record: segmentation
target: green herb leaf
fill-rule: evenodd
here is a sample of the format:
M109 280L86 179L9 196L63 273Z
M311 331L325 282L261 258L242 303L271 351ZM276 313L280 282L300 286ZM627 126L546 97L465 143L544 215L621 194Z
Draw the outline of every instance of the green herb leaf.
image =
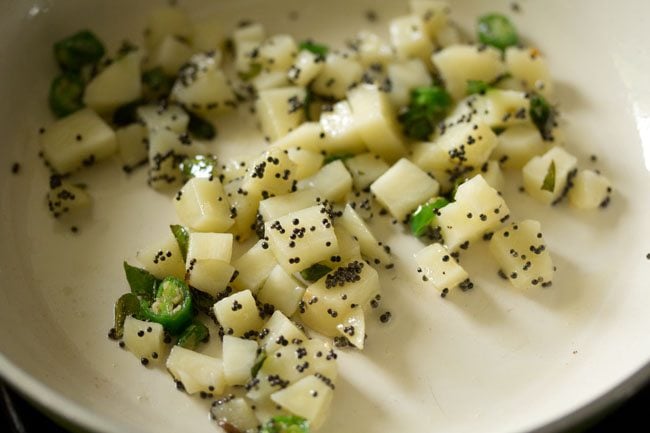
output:
M123 337L125 319L129 316L133 316L137 318L142 318L140 301L136 295L132 293L128 293L121 296L115 304L114 313L114 326L110 336L115 339L119 339Z
M210 336L208 328L201 322L195 321L186 327L184 331L181 334L176 344L182 347L187 349L194 350L202 343L206 343L209 339Z
M552 192L555 190L556 176L556 167L553 159L550 164L546 175L544 179L542 184L541 189L547 191Z
M202 118L191 112L189 112L189 117L188 132L195 138L202 140L212 140L216 135L216 129L212 123Z
M302 417L294 416L277 416L272 418L265 424L261 427L260 433L309 433L309 428L308 421Z
M267 355L266 351L262 349L260 353L258 354L253 366L252 365L251 372L251 377L255 378L257 374L261 368L265 361L267 357Z
M552 132L557 114L555 110L541 94L533 93L530 97L530 107L529 112L531 119L539 131L545 141L549 141L553 139Z
M480 80L467 80L467 86L466 95L478 94L483 95L492 87L487 83Z
M216 176L217 168L217 160L214 156L208 155L198 155L193 157L184 159L180 164L179 167L185 181L186 181L194 177L203 178L209 178L212 176Z
M143 94L149 99L155 100L167 97L170 93L174 83L174 78L166 74L161 67L157 67L143 72L141 80L144 85Z
M492 46L502 50L510 46L518 45L518 36L515 28L508 18L501 14L493 13L479 17L477 33L479 41L483 44Z
M72 71L78 71L84 66L96 63L105 55L105 49L101 41L91 32L87 30L83 30L59 41L54 44L54 56L60 67L65 70Z
M317 281L331 271L332 269L328 266L317 263L308 268L301 271L300 272L301 277L305 280L311 282Z
M251 63L249 70L245 72L239 72L238 74L239 78L243 80L244 81L249 81L257 76L261 73L262 69L262 65L258 63Z
M170 225L170 228L176 240L182 255L183 261L187 260L187 255L189 243L189 231L184 226L180 225Z
M54 79L50 87L48 102L51 110L57 117L64 117L77 111L84 107L83 99L83 95L85 87L85 83L79 75L75 73L63 73Z
M326 165L330 163L335 161L340 160L344 161L350 158L354 157L354 154L346 153L342 153L344 154L332 154L325 157L322 164Z
M310 52L322 58L326 56L329 50L328 46L323 44L316 43L310 40L305 40L307 41L302 41L299 45L299 50L305 50Z
M430 86L428 87L419 87L412 90L409 106L399 115L399 119L403 126L405 134L410 137L421 140L426 140L434 130L436 123L442 119L451 106L452 102L451 96L444 88L437 86Z
M416 236L420 236L424 235L436 216L435 211L442 208L447 205L449 201L441 197L432 202L427 203L419 206L411 216L410 223L411 232Z
M127 280L133 294L140 298L150 301L154 300L157 287L160 281L146 270L129 265L127 262L124 262L124 268Z

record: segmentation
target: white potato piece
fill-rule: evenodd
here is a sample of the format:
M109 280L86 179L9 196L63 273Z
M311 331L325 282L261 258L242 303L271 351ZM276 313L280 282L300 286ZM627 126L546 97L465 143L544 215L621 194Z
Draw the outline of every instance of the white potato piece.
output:
M222 343L224 378L228 386L242 385L246 384L251 378L251 370L255 363L258 350L258 345L255 341L236 337L228 335L224 335Z
M482 165L480 169L474 171L469 177L472 177L477 174L481 174L481 175L490 187L500 192L504 191L505 183L505 178L501 169L499 161L491 160Z
M537 156L532 159L522 168L524 188L529 195L544 204L553 204L560 200L566 192L565 190L570 179L576 173L577 159L561 147L555 146L541 156ZM553 180L548 190L542 188L552 166L554 167L554 175L549 177Z
M353 182L354 188L358 191L364 190L366 188L387 171L390 167L380 156L372 153L364 153L350 158L345 159L344 163L353 178Z
M196 54L190 58L189 62L180 69L177 80L172 88L171 99L180 103L189 109L199 114L209 116L230 110L236 106L236 99L225 75L219 67L220 55L214 52Z
M346 338L349 342L359 350L363 350L365 341L365 318L363 309L357 309L347 317L343 322L338 324L337 329L342 336Z
M463 38L458 27L452 22L448 22L446 25L440 28L436 36L436 42L439 47L446 48L451 46L458 45L462 44Z
M439 190L439 186L438 182L410 161L404 158L402 158L391 167L370 186L372 192L380 203L398 220L404 220L408 214L418 206L438 194Z
M277 195L281 195L293 191L294 187L294 179L293 174L295 170L295 164L289 159L287 150L281 150L277 148L273 148L261 154L257 159L250 163L246 175L243 180L241 187L245 191L252 197L265 199Z
M353 117L362 139L370 151L379 155L388 162L394 162L406 153L404 141L392 106L385 93L380 91L375 85L360 85L348 92L348 100L352 109Z
M225 335L232 335L238 337L251 338L256 336L264 323L256 304L255 299L250 290L245 290L233 294L215 303L213 309L218 322L223 327Z
M360 216L349 204L347 204L341 217L336 222L343 227L353 236L358 240L362 255L374 263L389 266L393 263L390 255L388 247L379 242Z
M136 100L141 97L142 92L141 73L140 62L141 64L141 53L136 50L125 55L111 64L91 80L86 86L83 99L85 105L94 110L100 113L108 113L125 104Z
M298 46L293 37L287 34L277 34L268 38L260 45L256 56L253 61L258 62L265 69L273 72L277 71L282 72L285 77L287 72L291 66L298 51Z
M610 181L604 176L597 171L589 170L580 170L572 181L573 185L568 193L569 203L575 208L588 210L595 209L599 207L606 207L609 203L612 190Z
M516 222L494 233L489 245L490 251L499 264L503 273L517 289L526 289L535 286L548 287L552 282L554 268L551 257L542 235L540 223L534 220L525 220L520 222Z
M92 201L91 197L85 190L80 187L75 185L70 182L62 180L57 176L52 176L50 180L50 189L47 196L48 209L54 218L59 218L71 214L78 214L90 208Z
M300 125L304 120L305 116L303 107L306 95L305 89L300 87L284 87L286 88L270 89L261 91L255 105L257 115L260 121L263 134L272 142L285 135Z
M164 342L165 333L162 325L155 323L138 320L131 316L127 316L124 322L124 330L123 339L126 349L135 355L143 364L154 363L160 363L164 358L167 348Z
M250 404L243 397L235 397L231 394L219 399L214 402L210 410L212 418L216 421L219 426L223 423L227 423L237 429L237 431L250 433L257 430L259 422Z
M277 263L274 255L271 251L267 240L260 240L239 258L233 262L233 266L237 269L237 277L232 281L232 288L238 291L245 290L249 290L255 295Z
M415 14L395 18L390 21L389 28L392 46L394 47L399 58L403 59L418 58L426 63L430 64L434 46L425 27L425 23L421 17Z
M498 192L487 184L483 177L479 174L460 185L455 193L455 201L440 209L438 213L437 220L446 246L452 251L462 248L467 248L470 242L478 238L488 231L492 231L499 227L509 216L509 208Z
M206 258L208 259L192 258L187 262L186 280L189 285L216 298L221 294L228 293L228 285L237 270L230 264L222 260Z
M347 194L351 191L352 185L352 177L341 160L337 160L323 166L317 173L310 177L299 181L297 185L299 189L314 189L320 192L320 197L331 202L338 202L344 199Z
M179 162L189 156L193 156L199 154L205 154L205 146L201 143L196 142L191 140L186 132L179 134L168 128L158 128L154 129L150 129L148 141L149 149L148 183L152 188L163 190L179 186L183 178L179 168Z
M331 52L326 56L323 68L315 79L312 84L312 90L319 95L341 99L345 97L346 93L351 86L360 82L363 72L363 68L359 62L346 54Z
M339 254L337 241L327 207L318 205L285 215L266 224L266 235L272 251L278 263L290 274L303 270L316 263Z
M159 279L163 279L168 276L173 276L183 280L185 275L185 266L182 255L175 237L170 232L166 237L151 245L138 251L136 255L137 260L141 263L143 268Z
M118 154L122 163L122 167L125 172L130 172L137 167L147 162L148 158L147 141L148 143L147 132L147 128L137 123L135 123L115 130Z
M276 310L265 324L263 328L260 332L261 339L258 345L269 354L275 352L276 350L289 343L296 344L301 344L308 339L305 334L288 318L280 310Z
M234 220L234 224L230 227L230 231L234 234L236 241L243 241L247 240L252 235L255 222L257 209L259 202L259 195L250 193L242 187L245 179L239 178L230 182L223 187L230 204L230 215Z
M429 86L432 84L432 78L425 63L420 59L412 59L396 63L392 63L387 66L387 76L391 83L391 89L388 95L393 105L398 108L408 105L410 101L410 94L411 90L418 87Z
M271 399L276 403L292 413L308 420L311 429L317 429L325 421L333 396L333 385L326 383L318 376L312 375L303 378L286 388L276 392L271 395Z
M196 52L203 52L215 51L222 48L225 38L224 24L220 15L215 15L213 16L208 16L194 22L192 30L192 46Z
M231 212L230 207L221 182L215 178L200 178L196 177L189 180L181 189L176 196L174 203L177 216L182 223L192 229L198 231L224 232L234 224Z
M179 346L174 346L171 351L167 359L166 366L174 379L182 384L185 391L189 394L193 394L199 392L203 392L210 395L218 395L222 393L226 385L223 372L223 364L220 359L211 357Z
M492 158L498 160L501 164L503 168L514 169L521 169L531 158L544 154L548 149L548 145L543 139L536 126L531 123L523 123L525 124L513 125L498 135L497 144L492 154Z
M298 211L305 208L317 205L319 201L322 201L320 192L313 188L308 188L287 194L269 198L260 202L259 207L259 212L265 221L271 221L292 212Z
M546 61L539 51L535 48L508 47L505 52L505 63L508 71L514 79L519 81L528 91L535 91L547 98L553 98L554 87L550 72Z
M57 121L48 127L40 137L40 142L45 159L55 172L62 174L66 174L84 166L88 166L115 153L117 146L117 140L114 132L108 124L91 109L85 108Z
M209 233L193 232L189 234L189 242L187 254L187 264L193 259L212 259L224 261L229 263L231 260L233 239L233 235L229 233Z
M464 282L468 279L468 274L457 262L446 247L438 243L433 243L414 254L415 261L417 266L417 271L422 274L423 280L427 281L440 291L442 296L446 296L449 291Z
M479 112L474 117L481 120L492 128L501 128L519 124L529 123L529 118L530 100L524 92L512 90L490 89L483 95L476 95L472 107Z
M360 309L369 302L372 296L379 292L379 278L376 270L360 258L343 264L330 272L324 277L313 283L306 288L300 310L300 318L305 325L326 336L333 337L339 335L338 324L346 323L346 319L358 309Z
M389 65L392 60L394 60L395 55L392 47L376 34L368 31L362 30L356 36L353 43L359 56L360 61L364 67L370 67L374 65Z
M466 93L468 80L478 80L490 83L505 72L506 68L501 59L501 54L498 49L491 47L464 45L453 45L433 54L432 60L445 83L447 89L454 99L458 100L463 98Z
M317 143L318 148L329 154L356 154L366 150L366 146L360 134L358 125L354 120L351 107L348 101L344 100L336 103L332 106L332 110L321 113L320 124L322 136L320 134Z
M149 64L154 67L159 67L167 74L171 76L175 76L179 70L188 60L194 52L188 43L173 35L167 35L162 41L151 55L149 60Z
M181 134L186 131L189 123L189 116L182 107L175 104L169 104L164 106L160 105L147 105L138 107L137 112L138 117L145 125L150 132L165 129Z
M449 3L445 1L435 0L410 0L409 3L411 12L421 17L428 35L431 39L436 40L441 30L447 26L451 9Z
M274 142L270 145L270 149L288 150L294 148L299 148L317 152L321 151L320 142L324 135L321 126L318 122L304 122L294 129Z
M263 305L268 305L281 312L286 316L290 317L294 314L303 295L305 288L294 278L284 270L281 266L277 265L271 272L257 295L257 300Z
M192 27L190 19L182 9L171 6L167 6L154 9L149 16L147 22L144 33L145 44L149 50L152 50L160 44L166 36L171 35L179 37L186 40L190 39L192 35Z
M303 180L316 174L322 167L325 158L323 154L309 149L304 149L300 147L288 148L288 154L289 158L295 165L295 169L294 178L297 180Z
M252 83L254 88L256 89L258 93L265 90L280 88L289 87L291 84L287 77L286 73L281 71L268 71L262 70L256 77L252 79Z
M298 86L305 87L321 72L324 66L324 59L321 57L307 50L301 50L295 59L287 74L288 77L291 82Z

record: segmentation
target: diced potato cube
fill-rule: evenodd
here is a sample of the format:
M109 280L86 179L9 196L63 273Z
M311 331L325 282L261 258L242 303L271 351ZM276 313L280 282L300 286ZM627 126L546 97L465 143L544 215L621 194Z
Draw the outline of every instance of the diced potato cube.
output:
M285 34L278 34L270 37L260 45L258 52L258 56L253 60L260 63L262 67L270 71L278 71L285 74L292 64L295 57L298 52L298 47L293 37Z
M131 316L127 316L124 322L124 329L123 340L126 348L144 363L158 363L162 361L167 350L164 341L165 333L161 324L143 321L136 319Z
M395 18L390 21L389 28L392 44L400 58L405 59L414 58L418 58L428 63L432 62L430 57L433 52L434 47L428 34L423 19L417 15L409 15Z
M140 63L141 63L141 55L137 50L127 54L123 57L110 65L91 80L86 86L83 99L86 106L100 113L108 113L125 104L136 100L141 97L142 91Z
M387 68L387 74L391 84L391 90L389 94L389 98L394 106L399 108L408 105L410 98L410 94L411 90L417 87L430 86L432 82L431 76L424 62L419 59L413 59L401 62L389 64Z
M365 337L365 322L364 311L361 309L357 309L342 322L337 325L337 329L341 335L347 339L353 346L360 350L364 349Z
M435 40L442 29L446 27L448 21L448 17L451 9L448 2L437 0L410 0L409 4L411 12L422 18L426 30L429 37Z
M187 260L188 264L192 259L212 259L219 260L230 263L232 251L233 235L229 233L208 233L192 232L189 236L189 243L187 255Z
M359 57L360 61L366 68L374 65L385 65L394 60L394 53L392 47L376 34L368 31L362 31L358 33L353 42Z
M446 295L450 290L467 280L468 274L457 262L446 247L438 243L434 243L414 254L415 260L418 267L418 272L422 274L424 279L430 282L442 295Z
M440 28L436 36L436 41L438 46L445 48L455 45L459 45L463 42L463 37L461 36L459 28L452 22L448 22L447 25Z
M315 189L321 193L321 197L332 202L340 202L352 188L352 177L341 160L337 160L323 166L317 173L310 177L302 180L298 182L298 188L303 189L307 188L311 189Z
M363 74L363 68L358 61L345 54L331 52L327 54L323 68L313 82L312 87L313 91L320 95L341 99L345 97L347 90L354 84L359 82Z
M275 257L271 251L268 242L264 240L260 240L250 249L235 261L233 263L238 272L237 276L232 283L232 287L236 290L249 290L255 295L277 263Z
M354 154L362 152L367 148L360 134L358 126L354 120L351 107L348 101L340 101L333 105L331 111L323 112L320 118L321 136L319 136L318 147L329 154L343 154L345 153Z
M264 322L257 307L255 300L250 290L245 290L233 294L217 302L214 306L214 312L218 322L223 327L225 335L233 335L237 337L251 338L256 337Z
M391 264L392 260L390 256L388 247L382 243L378 241L362 219L352 207L348 204L345 208L341 217L337 220L337 224L339 224L343 227L353 236L358 240L361 250L362 255L371 261L376 264L380 263L387 266Z
M607 206L609 202L612 189L609 179L597 172L592 170L580 170L572 181L573 185L568 194L569 201L571 205L579 209L594 209Z
M270 305L276 310L280 310L285 316L292 316L298 307L299 302L302 298L305 288L300 283L284 270L281 266L277 265L270 274L257 295L258 301L263 305Z
M149 61L152 67L159 67L167 74L171 76L175 76L179 70L193 54L192 48L185 42L172 35L168 35L162 40L157 49L153 52Z
M266 32L262 24L258 23L247 23L247 25L242 26L233 31L232 37L234 45L236 50L238 50L238 45L243 42L253 42L260 43L264 40L266 36Z
M483 164L479 170L475 170L474 174L481 174L484 179L490 187L500 192L502 192L505 185L505 178L501 169L499 162L492 160ZM473 175L469 176L473 178Z
M519 80L528 91L534 91L539 93L548 98L552 98L554 88L550 72L545 60L536 48L530 48L510 47L505 50L505 61L508 71L514 79Z
M234 223L229 230L235 235L235 239L239 241L244 241L250 237L253 232L259 201L259 195L250 193L242 187L244 179L239 178L230 182L224 187L230 206L230 213L232 218L234 218Z
M148 158L147 143L147 128L137 123L135 123L115 130L115 134L117 142L118 153L124 169L128 173L140 165L146 163Z
M149 17L144 31L145 43L148 49L151 50L158 46L166 36L171 35L179 37L188 40L192 37L192 27L190 19L182 9L175 7L169 6L167 7L159 7L153 10Z
M492 47L463 45L452 45L434 54L432 58L434 64L445 83L447 89L455 100L463 98L466 94L468 80L479 80L487 82L491 82L506 71L503 63L501 60L501 52L497 49Z
M176 240L170 232L165 239L137 252L136 257L145 269L159 279L163 279L168 276L173 276L183 280L185 275L185 266L184 261Z
M333 270L324 277L308 286L304 293L300 311L300 318L307 326L324 335L332 337L339 335L338 325L345 322L348 316L354 313L357 309L361 309L379 289L379 278L376 270L362 260L358 259L344 264Z
M220 57L214 52L194 54L178 73L178 78L172 89L171 98L189 109L202 115L211 115L230 110L237 105L235 96L223 71L218 68L218 61Z
M363 190L366 188L388 170L390 167L386 162L382 160L380 156L372 153L364 153L344 160L344 163L352 176L355 189L359 191Z
M52 177L50 181L50 189L47 194L48 208L54 218L62 217L68 214L74 214L87 209L91 207L91 196L83 189L57 177Z
M303 378L286 388L276 392L271 395L272 400L295 415L305 418L309 423L310 428L315 429L319 427L324 422L333 397L333 385L325 383L322 379L316 376L312 375Z
M224 33L224 24L221 17L217 15L207 17L195 22L193 28L192 41L192 45L195 51L202 52L214 51L220 49L225 39Z
M256 341L225 335L222 343L223 359L224 377L226 382L229 386L242 385L246 384L251 378L251 370L256 360L258 348Z
M314 175L320 170L323 165L324 157L322 153L311 150L298 147L299 148L292 148L288 149L288 155L290 160L296 165L295 170L295 174L294 176L296 180L300 180L305 179Z
M498 143L491 156L500 162L504 168L509 168L520 169L531 159L536 156L541 155L549 148L542 138L537 128L531 123L524 123L526 124L513 125L508 128L498 136Z
M258 92L266 90L288 87L290 84L285 72L277 71L261 71L252 81L253 85Z
M267 224L266 233L270 247L279 264L290 274L300 271L316 263L339 254L338 245L331 219L325 206L318 205L285 215Z
M523 168L523 181L526 192L532 197L545 204L552 204L561 199L571 176L576 173L577 159L561 147L556 146L547 151L544 155L533 157ZM548 189L543 189L544 183L548 176L552 181ZM552 165L554 168L554 175L549 175Z
M293 190L295 164L288 158L288 152L277 148L272 148L260 156L250 164L246 175L241 186L243 190L253 197L265 199L277 195L285 194Z
M321 72L324 66L324 59L317 55L307 50L301 50L298 54L287 74L288 77L295 85L305 87Z
M303 107L306 95L305 89L298 87L285 87L287 88L272 89L261 91L258 99L256 103L256 112L261 124L262 132L272 141L276 140L300 125L304 120L304 111Z
M543 239L539 222L534 220L527 220L514 223L494 233L489 246L491 252L499 264L502 271L516 288L523 289L538 285L544 287L549 286L552 282L554 267L549 253Z
M284 195L269 198L260 202L259 211L265 221L271 221L292 212L298 211L302 209L316 205L322 200L320 192L313 188L309 188Z
M220 359L211 357L179 346L174 346L171 351L166 363L167 370L171 373L175 380L181 383L185 391L189 394L200 392L211 394L221 394L225 387L225 383L223 371L223 364Z
M368 85L361 85L348 92L348 99L352 109L353 117L362 138L369 150L379 155L388 162L394 162L406 153L404 142L393 108L385 93L380 91L376 86Z
M469 243L489 231L496 230L509 216L509 210L504 200L497 191L488 185L481 175L477 175L459 186L455 195L455 201L441 208L438 213L437 220L447 247L453 251L459 247L466 248Z
M194 230L203 231L221 232L225 231L233 225L233 220L228 202L223 187L218 179L200 178L195 177L189 180L178 193L174 201L174 203L177 215L182 223Z
M439 185L436 180L431 177L417 166L403 157L389 169L370 186L371 190L377 199L393 216L399 220L404 220L408 214L418 206L439 193Z
M272 144L270 148L275 149L286 150L294 148L299 148L319 152L321 149L319 141L321 141L323 132L321 125L317 122L305 122L300 125L287 134L281 137Z
M165 106L153 105L147 105L138 107L137 112L138 117L145 125L150 132L158 130L168 129L173 132L180 134L186 132L189 122L189 116L184 109L174 104L170 104Z
M530 101L526 94L522 92L510 90L491 89L484 95L476 96L473 104L473 108L478 111L476 117L484 122L492 128L497 128L506 127L516 124L529 123L529 117Z
M83 109L53 123L41 136L41 143L44 158L57 173L64 174L71 172L81 167L90 165L113 154L117 147L117 140L114 132L95 112L89 109Z
M193 258L188 261L187 266L186 279L189 285L214 297L218 297L218 295L228 292L228 285L236 271L234 267L227 262L217 259L207 259Z
M297 344L301 344L308 339L305 334L288 318L279 310L276 310L266 323L260 333L260 336L263 336L260 341L260 347L270 354L288 343Z
M203 144L191 140L186 133L179 134L167 128L160 129L150 129L149 138L149 151L148 184L155 189L166 189L179 186L183 178L178 163L186 157L205 153L205 148Z
M216 421L218 425L228 425L233 427L240 432L252 432L258 429L259 422L250 404L243 397L235 397L232 393L213 402L210 411L212 419Z

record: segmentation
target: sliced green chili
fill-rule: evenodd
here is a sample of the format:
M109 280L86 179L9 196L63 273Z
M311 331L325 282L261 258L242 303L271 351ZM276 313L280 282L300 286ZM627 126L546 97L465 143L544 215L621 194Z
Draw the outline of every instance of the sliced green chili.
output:
M174 78L166 74L160 66L143 72L141 81L144 85L143 93L150 99L156 100L157 99L167 97L170 93L174 83Z
M183 330L191 321L193 316L192 299L189 289L186 283L179 279L174 277L166 277L158 286L156 296L153 302L143 300L141 304L144 316L147 320L161 324L169 332L173 334L177 334Z
M309 425L307 420L301 417L295 416L275 416L262 426L260 433L309 433Z
M552 192L555 190L556 176L556 167L553 159L550 164L546 175L544 179L542 184L541 189L547 191Z
M189 244L189 232L185 226L179 225L170 225L170 228L176 240L180 250L183 260L186 261Z
M97 63L105 54L105 49L101 41L91 32L87 30L83 30L59 41L54 44L54 55L58 63L62 69L72 71L78 71L84 66Z
M467 86L466 95L478 94L483 95L492 87L484 81L478 80L467 80Z
M432 202L421 205L411 214L410 223L411 232L416 236L421 236L425 234L433 221L436 215L435 211L444 207L449 203L446 199L441 197Z
M201 322L195 321L186 327L181 334L176 344L187 349L194 350L202 343L206 343L209 339L210 336L208 328Z
M128 293L121 296L115 304L114 311L114 328L111 330L110 337L114 339L119 339L123 337L124 331L124 322L128 316L133 316L137 318L142 318L141 306L140 301L136 295L132 293Z
M304 40L299 45L299 50L305 50L310 52L316 55L321 58L323 58L327 55L329 51L329 47L326 45L317 43L313 41L309 40Z
M555 122L555 118L557 114L555 110L543 96L534 92L530 97L530 107L529 112L531 119L539 131L543 139L547 141L552 140L552 132Z
M50 88L48 101L51 111L58 117L64 117L77 111L84 107L83 98L85 84L79 74L73 73L63 73L55 78L52 83Z
M399 115L399 119L403 126L405 134L410 137L421 140L426 140L434 130L436 123L442 119L451 106L452 102L451 96L444 88L437 86L430 86L426 87L419 87L412 90L410 102L406 110Z
M516 29L509 19L503 15L495 13L480 16L478 23L478 27L477 31L479 41L483 44L492 46L502 50L510 46L517 45L519 41Z

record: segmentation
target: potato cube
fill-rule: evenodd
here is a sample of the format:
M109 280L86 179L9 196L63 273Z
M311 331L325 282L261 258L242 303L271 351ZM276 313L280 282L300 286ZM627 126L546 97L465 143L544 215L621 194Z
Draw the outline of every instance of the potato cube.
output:
M112 63L90 81L86 86L83 99L86 106L100 113L108 113L125 104L136 100L140 98L142 93L141 74L141 52L135 51L125 55L120 59Z
M362 255L372 262L376 264L380 263L387 266L393 263L387 246L378 241L362 219L351 206L347 204L342 215L337 221L337 225L339 224L349 232L352 236L358 240Z
M490 251L498 262L502 271L517 289L526 289L533 286L547 287L551 284L554 271L554 267L541 232L540 223L534 220L527 220L516 222L494 233L490 242Z
M192 232L189 236L189 243L187 255L187 260L188 264L192 259L212 259L219 260L230 263L232 251L233 235L229 233L208 233Z
M257 356L258 346L256 342L251 340L225 335L222 344L224 377L226 382L229 386L242 385L246 384L251 378L251 370L254 365Z
M378 155L371 153L364 153L347 159L343 162L352 176L354 187L357 191L363 190L369 186L391 167Z
M271 221L292 212L298 211L302 209L316 205L322 200L320 192L313 188L309 188L287 194L269 198L260 202L259 208L259 212L265 221Z
M285 344L284 343L301 344L308 339L305 334L288 318L279 310L276 310L266 323L260 333L260 336L263 336L260 341L260 347L270 354L274 352Z
M542 138L537 128L531 123L524 123L526 124L513 125L509 127L498 136L497 145L492 154L492 158L499 160L503 168L511 168L520 169L531 159L536 156L541 155L547 150L547 145Z
M522 83L527 90L537 92L548 98L552 98L554 88L550 72L547 63L537 48L508 47L505 52L505 61L508 72L512 75L512 77Z
M232 218L234 218L234 224L230 227L230 231L235 235L235 239L239 241L244 241L250 237L253 232L259 201L259 196L256 194L251 194L246 190L241 187L244 179L240 178L232 181L224 186L224 190L230 204L230 213Z
M271 398L274 402L296 415L305 418L309 423L310 428L315 429L319 427L325 421L333 396L333 385L327 384L319 377L312 375L303 378L286 388L272 394Z
M157 49L153 52L149 61L152 67L159 67L167 74L171 76L175 76L179 70L193 54L192 48L185 42L180 40L175 36L169 35L162 40Z
M446 247L435 242L414 254L416 264L418 266L417 271L422 274L423 280L429 281L444 296L453 288L467 280L468 274L457 262Z
M445 1L435 0L410 0L409 4L411 12L419 16L423 20L425 29L430 38L436 40L441 30L447 26L449 14L451 9L449 3Z
M291 85L287 77L285 72L277 71L271 71L271 72L263 70L252 80L253 87L257 90L258 93L265 90L281 88L287 87Z
M434 50L433 44L425 28L425 24L422 18L417 15L409 15L395 18L390 21L389 28L392 44L401 59L418 58L427 63L432 62L430 57Z
M122 167L125 172L129 172L141 165L147 162L148 157L147 142L147 128L137 123L135 123L115 130L115 134L117 142L117 147L119 156L122 163Z
M89 109L83 109L53 123L41 136L41 144L44 158L57 173L66 174L84 166L88 166L115 153L117 146L116 136L112 129L93 111Z
M124 330L123 339L126 349L132 353L139 359L144 362L158 363L162 361L167 350L164 341L165 333L161 324L143 321L136 319L131 316L127 316L124 322Z
M316 174L321 168L325 159L323 154L309 149L305 149L299 147L287 149L289 158L296 165L295 169L294 178L297 180L303 180Z
M340 99L344 98L348 89L354 84L359 82L363 74L363 68L359 62L345 54L331 52L327 54L323 68L315 79L312 84L313 91L320 95Z
M392 47L376 34L368 31L362 31L358 33L353 42L356 48L360 61L366 68L374 65L385 65L393 61L395 56Z
M84 189L69 182L61 180L59 177L53 176L50 181L50 189L47 195L48 209L54 218L62 217L68 214L77 214L90 208L92 202L91 197Z
M365 337L365 318L363 309L358 308L341 323L337 324L337 329L341 335L347 339L353 346L360 350L364 349Z
M594 209L607 206L609 202L612 189L610 181L598 172L591 170L580 170L572 181L573 186L569 191L568 196L570 204L579 209Z
M166 368L171 373L175 380L181 383L185 391L189 394L200 392L211 394L221 394L226 386L223 371L223 364L220 359L211 357L179 346L174 346L171 351L166 363Z
M302 298L305 289L300 283L284 270L281 266L277 265L271 272L257 295L257 299L261 304L273 306L274 309L280 311L287 316L292 316L298 307L299 302Z
M218 15L205 17L198 21L194 22L192 36L191 40L193 49L198 52L202 52L215 51L221 48L225 39L224 24L221 17Z
M389 97L393 105L398 108L408 105L410 101L410 94L411 90L417 87L430 86L432 83L432 79L425 63L419 59L411 59L403 62L389 64L387 68L387 74L391 84L391 89Z
M347 193L351 192L352 184L352 177L341 160L337 160L323 166L316 174L306 179L299 181L297 185L299 189L314 189L320 192L321 197L332 202L338 202L344 199Z
M217 259L208 259L192 258L187 263L186 279L189 285L216 298L221 294L228 292L228 285L236 271L234 267L227 262Z
M260 240L243 255L233 262L233 264L237 270L237 277L232 281L232 288L238 291L245 290L249 290L255 295L277 263L275 258L269 247L269 243L265 240Z
M136 257L146 270L159 279L163 279L168 276L173 276L183 280L185 275L185 266L182 255L176 240L170 232L165 239L154 244L137 252Z
M277 195L285 194L293 190L295 165L288 156L288 152L276 148L272 148L258 157L257 159L250 163L245 177L241 186L243 190L253 197L265 199Z
M295 59L287 74L289 80L298 86L305 87L321 72L324 66L324 59L317 55L307 50L301 50Z
M138 107L137 112L138 117L145 125L149 132L167 129L178 134L186 132L189 122L189 116L182 107L175 104L170 104L165 106L155 105L146 105Z
M214 304L214 312L218 322L223 327L225 335L233 335L237 337L251 338L256 337L264 322L257 307L255 300L250 290L245 290L233 294L221 300Z
M474 96L473 108L479 112L474 116L481 120L492 128L501 128L516 124L529 123L530 99L522 92L511 90L491 89L484 95Z
M270 149L288 150L294 148L299 148L317 152L321 151L320 142L322 139L323 130L318 122L306 122L303 123L293 130L272 143Z
M256 413L246 399L229 394L228 396L220 398L213 402L210 410L211 418L215 420L218 425L229 425L241 432L252 432L259 428L260 421L256 418ZM259 405L255 409L260 410Z
M286 78L286 73L291 66L298 51L298 47L293 37L285 34L278 34L270 37L260 45L257 55L253 61L259 62L265 70L282 72Z
M144 33L145 39L145 43L148 49L152 50L160 44L166 36L171 35L179 37L188 40L192 37L192 27L190 19L182 9L171 6L166 7L159 7L153 10L148 18Z
M366 146L360 134L358 125L354 120L351 106L348 101L343 100L334 104L331 111L322 112L320 119L321 132L322 134L317 142L318 147L329 154L354 154L362 152L366 150Z
M570 179L576 171L577 159L561 147L556 146L547 151L544 155L533 157L523 168L523 181L526 192L532 197L545 204L553 204L560 200L566 192L565 189ZM549 181L548 185L544 185L545 181Z
M259 97L256 103L256 111L261 124L262 131L271 141L275 141L300 125L304 120L304 111L303 107L306 95L304 88L296 87L287 87L283 88L265 90L260 92Z
M233 219L231 215L229 204L224 191L223 187L218 179L200 178L195 177L189 180L178 193L174 201L174 203L177 215L182 223L194 230L203 231L221 232L225 231L233 225Z

